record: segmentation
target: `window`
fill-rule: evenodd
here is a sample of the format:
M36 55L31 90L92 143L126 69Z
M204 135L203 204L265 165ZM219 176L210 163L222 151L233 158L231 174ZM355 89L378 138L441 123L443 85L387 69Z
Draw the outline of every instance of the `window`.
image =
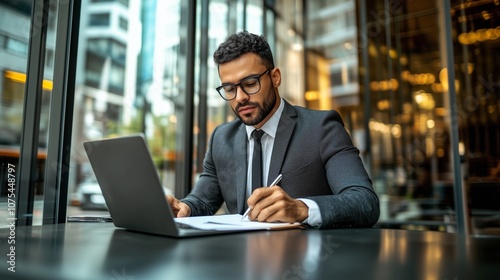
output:
M110 24L110 14L108 13L100 13L98 14L91 14L90 16L89 25L92 26L109 26Z
M126 47L125 45L113 40L110 40L109 42L110 46L110 50L109 51L110 55L114 61L119 62L125 64L126 54Z
M128 29L128 20L122 17L119 17L119 24L120 28L124 30L125 31L129 30Z
M119 95L123 95L124 84L125 76L125 68L122 66L118 65L114 63L111 63L111 65L109 73L109 87L110 85L109 91Z
M25 42L10 37L10 38L7 39L7 42L6 49L16 52L20 54L26 55L28 52L28 44Z
M68 212L77 212L86 211L90 206L106 210L102 205L93 205L83 194L86 182L93 181L94 176L86 156L81 143L88 140L120 136L141 132L145 134L154 161L166 192L175 192L176 168L183 159L178 156L179 142L184 140L179 138L180 130L184 131L183 121L184 99L185 94L180 84L186 80L180 45L181 30L181 1L141 1L141 5L132 5L128 8L128 1L113 1L127 4L127 13L117 17L116 30L120 33L116 36L105 34L96 34L97 28L90 29L83 27L80 33L81 39L79 43L87 48L77 60L82 71L77 72L76 98L81 102L75 102L74 115L72 161L71 177L68 189L71 203ZM109 14L90 14L91 26L110 24ZM141 18L141 13L147 14L141 23L141 32L130 32L129 24L133 20ZM88 6L96 7L99 3L112 1L91 1ZM128 52L128 48L135 48L142 43L136 52ZM82 20L85 16L90 9L82 10ZM101 195L97 187L97 193L91 194L97 196Z
M88 50L96 53L107 54L108 54L109 45L108 42L109 40L107 39L100 38L96 39L89 39L88 42L87 46Z
M95 38L93 39L89 39L87 47L89 51L96 55L101 56L110 56L113 61L120 63L125 64L126 52L126 46L123 44L115 40L107 38Z

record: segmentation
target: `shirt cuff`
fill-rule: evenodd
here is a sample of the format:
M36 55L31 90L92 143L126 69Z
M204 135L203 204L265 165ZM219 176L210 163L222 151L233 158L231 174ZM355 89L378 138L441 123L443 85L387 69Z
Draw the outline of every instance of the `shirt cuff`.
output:
M310 199L305 199L301 198L297 199L301 201L308 207L308 218L307 218L301 223L306 224L314 228L318 228L321 226L322 222L321 214L318 206L317 203Z

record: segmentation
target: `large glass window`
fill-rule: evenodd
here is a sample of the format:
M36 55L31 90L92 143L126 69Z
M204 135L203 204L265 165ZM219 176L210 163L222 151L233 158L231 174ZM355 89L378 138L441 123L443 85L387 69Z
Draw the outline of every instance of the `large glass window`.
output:
M369 94L364 101L369 104L370 165L375 187L381 198L381 217L379 222L380 226L393 226L414 229L422 229L447 230L454 227L454 185L450 139L450 123L446 116L451 114L447 95L433 90L433 86L440 84L439 76L446 64L444 59L446 52L444 42L440 39L445 37L444 25L439 20L444 12L437 2L431 1L409 2L396 2L386 7L383 1L374 1L367 5L366 31L361 37L363 51L367 53L369 67L364 74L369 76Z
M185 66L181 46L181 22L182 14L180 1L120 1L128 4L127 9L128 18L122 18L120 9L112 9L107 18L120 18L120 24L101 26L106 32L97 32L99 27L90 21L89 26L85 26L86 19L96 16L82 9L80 36L80 47L86 49L78 59L77 85L73 133L73 150L71 176L69 184L70 202L68 214L92 211L107 211L102 195L82 146L84 141L141 133L145 135L154 161L166 193L175 193L176 163L182 160L182 153L179 149L180 131L187 128L182 126L185 94L182 88L185 77ZM89 3L94 13L100 9L100 5Z
M220 85L220 81L217 69L213 61L213 54L219 45L229 36L228 27L228 13L229 9L226 1L211 1L209 8L209 19L208 40L207 59L208 74L207 81L207 92L208 102L207 107L208 111L207 122L207 137L212 132L216 125L226 122L228 118L232 118L232 113L228 108L228 104L223 100L220 97L216 91L215 88Z
M500 58L497 54L500 50L500 3L496 1L484 1L472 3L458 1L452 1L451 14L453 27L454 43L455 67L459 138L459 150L462 161L462 169L469 210L471 216L470 223L472 233L482 234L499 233L500 221L500 148L500 75ZM446 83L436 87L436 92L446 91Z
M451 11L447 11L440 1L399 2L373 1L361 6L367 20L358 28L360 57L363 68L360 81L367 78L368 83L363 83L364 112L368 122L367 155L367 161L374 183L375 188L381 199L381 209L380 226L413 229L452 231L456 229L457 208L465 207L465 213L471 213L471 233L483 233L499 226L497 222L500 209L497 205L500 186L499 174L498 121L498 58L494 55L498 49L496 30L499 25L499 7L497 1L484 1L473 4L465 1L452 1ZM455 205L456 192L464 192L464 204ZM445 30L444 21L450 16L453 30ZM448 77L451 72L455 77L453 90L449 85ZM460 139L455 144L451 134L457 131ZM446 61L449 52L454 52L453 62ZM446 44L448 36L452 37L453 46ZM461 163L457 165L455 160L459 155ZM457 179L456 174L462 174L461 179ZM336 77L337 83L344 77ZM454 64L454 70L447 67ZM456 99L456 105L449 102Z
M276 6L276 11L279 11L280 17L275 17L270 15L269 20L275 19L274 30L267 30L272 32L266 36L270 39L270 44L274 51L275 65L280 68L283 82L280 86L280 95L289 102L295 105L304 105L305 80L304 69L304 33L302 28L303 24L302 17L302 1L296 0L292 1L277 1Z
M17 193L19 186L19 163L21 139L23 128L24 100L29 97L26 93L28 54L28 47L30 42L31 6L23 2L11 2L0 3L0 17L2 21L0 28L1 39L0 46L0 171L0 201L5 207L0 208L0 217L7 222L7 217L12 218L9 214L11 207L2 203L7 202L8 194L12 193L9 189L10 175L15 175L17 180L13 188ZM44 69L40 101L41 105L39 123L38 150L35 167L36 176L33 190L34 200L32 223L37 224L42 224L43 197L45 164L48 132L50 101L52 88L53 66L55 39L55 25L49 25L47 33ZM54 21L57 16L57 10L50 9L49 14L49 22ZM13 200L19 204L17 195ZM14 174L8 170L15 170ZM1 227L7 225L2 222Z

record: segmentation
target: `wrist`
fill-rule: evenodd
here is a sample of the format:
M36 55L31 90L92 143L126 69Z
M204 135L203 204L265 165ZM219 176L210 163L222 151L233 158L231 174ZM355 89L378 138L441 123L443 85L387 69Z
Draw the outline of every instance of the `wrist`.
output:
M184 210L185 215L186 217L191 216L191 209L187 203L181 202L182 207Z
M309 214L309 208L305 203L300 200L296 200L298 205L297 210L297 219L296 219L298 222L302 222L306 220L308 218Z

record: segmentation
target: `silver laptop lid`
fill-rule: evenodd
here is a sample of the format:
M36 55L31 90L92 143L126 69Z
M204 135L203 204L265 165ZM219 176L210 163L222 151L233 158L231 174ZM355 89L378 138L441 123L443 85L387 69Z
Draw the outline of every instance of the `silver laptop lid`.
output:
M178 230L174 221L172 212L166 200L162 185L143 135L138 134L129 136L85 142L84 146L94 172L101 189L115 226L143 232L172 236L178 236Z

